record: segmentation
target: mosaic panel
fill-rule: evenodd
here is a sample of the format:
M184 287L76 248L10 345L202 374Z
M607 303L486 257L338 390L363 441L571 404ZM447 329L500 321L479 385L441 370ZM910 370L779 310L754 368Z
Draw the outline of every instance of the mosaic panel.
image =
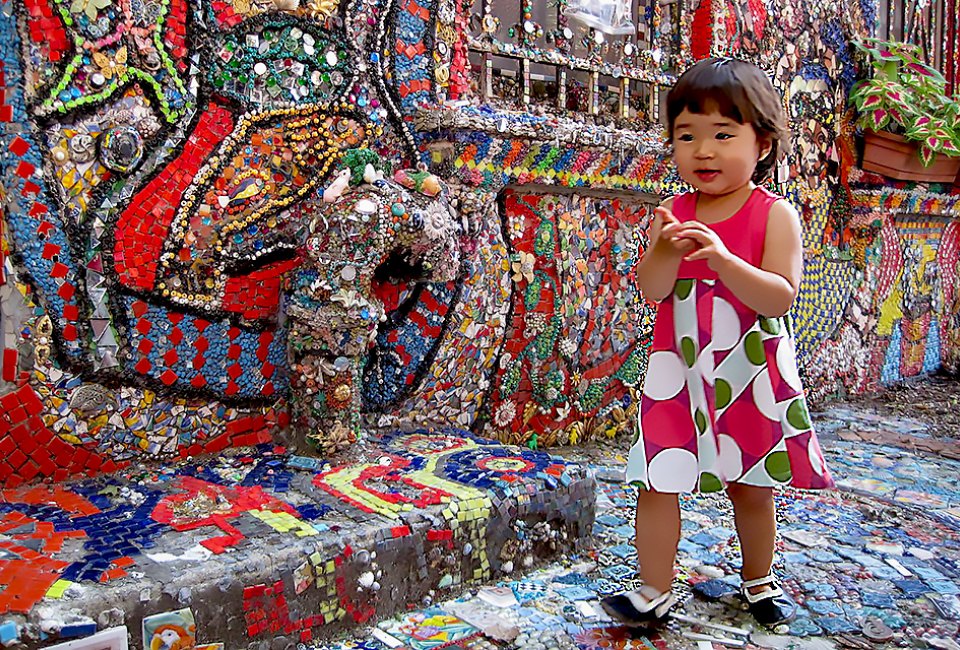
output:
M646 245L653 204L578 196L507 193L504 200L505 226L511 249L511 279L514 284L511 320L490 400L488 429L513 442L539 444L566 444L602 433L613 437L619 430L632 432L633 392L646 367L645 349L651 338L654 308L644 300L635 286L634 269Z
M0 183L5 201L0 240L2 342L0 448L11 450L0 470L3 485L112 470L143 458L172 459L276 440L327 453L352 445L367 428L432 424L467 428L542 447L630 430L632 390L643 377L642 344L652 313L633 288L631 270L644 245L645 201L683 191L656 123L618 118L646 113L638 86L616 100L572 82L549 110L515 111L488 94L470 55L492 55L483 23L491 4L449 0L335 0L199 2L14 0L0 18L2 73ZM859 71L848 41L873 25L877 6L868 0L814 5L784 2L690 2L668 9L647 2L635 43L661 43L670 51L631 51L564 17L544 50L547 26L519 27L500 53L526 60L547 49L564 70L617 75L608 63L619 56L634 81L669 82L663 61L688 61L711 53L752 58L773 75L791 119L796 149L775 180L803 215L806 273L794 314L801 358L813 391L867 388L956 363L955 216L960 196L953 187L895 183L858 171L846 96ZM537 104L530 64L520 79ZM846 371L823 377L823 359Z
M593 513L583 502L593 484L579 467L540 451L505 446L453 428L386 433L363 448L363 458L332 464L263 444L245 453L233 449L214 459L181 462L147 474L137 467L61 485L43 485L0 490L0 577L7 586L0 595L0 613L7 617L34 613L38 605L79 604L65 596L98 589L144 604L143 639L147 648L164 625L178 625L195 637L196 631L174 619L194 615L188 610L165 613L159 593L211 589L225 600L217 621L198 620L200 633L258 640L286 634L306 643L322 628L344 620L357 624L369 622L379 609L422 594L513 571L537 544L562 530L566 540L585 534ZM260 571L240 575L234 563L260 546L273 549L273 581L249 583ZM85 636L98 630L93 621L78 630L44 608L45 628L50 638ZM545 495L563 504L546 516ZM19 635L37 635L21 626ZM220 567L210 582L210 566Z
M589 83L560 84L553 110L518 111L491 99L485 74L471 66L470 50L523 57L517 97L525 107L549 94L531 75L530 57L543 25L519 25L515 45L477 46L471 1L453 0L11 0L0 14L0 338L0 614L23 617L96 583L115 587L174 573L192 559L228 561L266 530L297 556L281 573L232 586L232 624L253 644L281 634L304 644L333 623L363 624L406 598L384 579L384 566L412 565L403 581L425 608L381 629L420 648L453 640L477 648L474 625L423 600L439 591L514 571L545 547L556 551L578 533L580 471L535 448L630 433L653 310L636 291L633 271L645 246L650 207L662 196L683 191L656 123L656 102L639 103L644 90L620 81L600 92L598 73L623 76L597 57L619 56L634 81L670 82L664 63L715 54L751 57L775 77L796 134L795 152L778 172L777 187L803 214L806 273L795 311L798 345L812 392L867 389L959 363L957 188L895 183L859 171L846 96L859 71L848 41L875 23L875 2L723 1L648 3L638 38L669 41L669 51L629 51L582 29L587 66L572 42L552 49L550 65L591 72ZM576 574L549 588L568 601L545 615L523 612L530 626L547 618L568 631L587 578ZM133 632L166 644L175 632L196 642L192 611L185 607ZM599 555L605 574L588 588L602 594L633 577L615 572L632 548L618 542ZM795 628L798 635L844 625L826 603ZM598 630L577 629L583 647L650 645ZM717 560L720 531L705 521L697 543L683 552ZM559 524L547 522L540 490L562 493L573 485ZM98 627L85 619L55 628L60 639L88 635ZM538 600L547 584L514 584L517 600ZM822 602L826 587L798 582L789 587ZM373 453L356 443L372 429L381 429ZM476 436L478 432L534 448L505 447ZM606 497L622 508L628 495L611 487ZM361 532L358 544L343 542L345 528Z

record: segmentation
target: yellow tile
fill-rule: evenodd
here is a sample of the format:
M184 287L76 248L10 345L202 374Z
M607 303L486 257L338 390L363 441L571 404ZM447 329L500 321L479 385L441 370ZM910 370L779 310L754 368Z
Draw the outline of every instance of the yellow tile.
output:
M74 583L68 580L59 579L49 588L45 595L45 597L58 599L62 597L64 592Z

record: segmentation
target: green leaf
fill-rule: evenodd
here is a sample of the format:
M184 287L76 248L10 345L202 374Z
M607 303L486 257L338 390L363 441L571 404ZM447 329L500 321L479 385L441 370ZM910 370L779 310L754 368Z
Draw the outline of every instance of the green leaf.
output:
M954 156L960 156L960 146L952 140L948 139L943 142L940 152L947 155Z
M896 90L888 89L886 92L886 99L892 103L901 104L903 103L903 96L901 90Z
M872 117L870 124L874 130L881 130L890 120L889 112L883 109L877 109L868 114Z
M947 121L939 117L930 117L925 116L915 119L904 135L910 139L924 142L935 151L943 151L947 143L953 144L958 135L956 129L951 128Z
M906 64L906 68L911 72L922 76L939 84L941 83L946 85L946 80L940 72L934 68L918 62L911 62Z
M921 145L919 153L920 153L921 161L925 167L929 167L932 163L936 152L925 145Z
M893 109L888 110L890 116L890 120L896 122L897 124L904 125L905 121L900 111Z
M535 309L540 300L542 282L539 276L536 276L528 285L526 289L524 301L526 309L530 311Z

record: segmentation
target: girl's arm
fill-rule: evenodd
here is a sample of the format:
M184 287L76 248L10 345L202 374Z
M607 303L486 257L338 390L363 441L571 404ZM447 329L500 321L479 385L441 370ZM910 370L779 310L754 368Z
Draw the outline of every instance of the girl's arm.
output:
M682 225L672 213L673 196L662 203L655 211L654 221L651 227L651 239L646 251L637 267L636 274L637 284L646 298L659 302L668 296L672 291L676 282L677 272L684 253L691 251L694 243L689 240L675 237Z
M707 226L698 222L687 222L679 234L695 240L701 247L693 253L687 256L688 260L705 259L718 274L722 282L749 308L764 316L775 317L784 315L791 307L797 295L802 271L802 245L800 219L795 209L784 200L778 200L771 206L766 233L763 259L759 269L729 251L717 235Z

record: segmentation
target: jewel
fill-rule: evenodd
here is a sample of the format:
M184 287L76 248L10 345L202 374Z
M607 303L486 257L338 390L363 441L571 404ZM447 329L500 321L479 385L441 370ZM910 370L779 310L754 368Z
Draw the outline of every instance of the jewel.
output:
M57 111L67 114L79 106L78 99L104 101L126 85L131 78L139 79L150 87L159 98L160 110L169 123L176 121L188 107L189 92L167 50L168 45L160 36L165 26L169 3L160 5L155 21L148 25L142 25L133 17L139 14L131 8L132 0L118 0L120 13L124 18L114 26L104 19L104 23L112 28L110 35L105 34L95 43L87 38L81 30L81 20L64 21L65 27L77 45L77 53L63 69L62 76L51 87L50 94L36 110L41 116ZM68 8L71 13L91 6L75 1ZM128 52L137 52L140 65L128 60ZM150 63L155 58L159 64L153 69ZM84 82L89 74L91 88ZM67 0L58 0L57 4L64 5Z
M138 131L132 127L126 126L120 126L109 130L100 137L100 158L106 167L116 172L125 173L130 171L139 164L143 154L143 141Z

